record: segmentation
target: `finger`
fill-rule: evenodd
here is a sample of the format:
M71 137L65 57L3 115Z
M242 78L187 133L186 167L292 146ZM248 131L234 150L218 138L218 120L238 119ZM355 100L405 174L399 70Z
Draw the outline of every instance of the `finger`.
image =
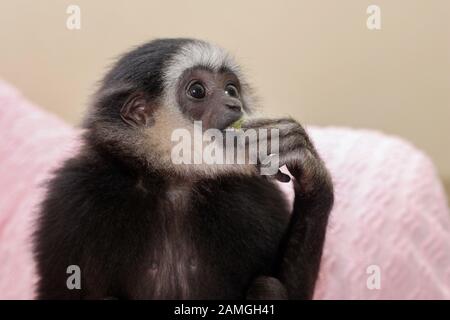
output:
M285 183L289 182L291 179L288 175L284 173L279 170L278 171L275 175L275 178L279 181Z

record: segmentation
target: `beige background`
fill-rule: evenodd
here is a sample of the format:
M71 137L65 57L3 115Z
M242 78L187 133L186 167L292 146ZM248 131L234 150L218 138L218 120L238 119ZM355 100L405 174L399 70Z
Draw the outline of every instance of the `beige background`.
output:
M337 125L373 128L404 137L426 151L434 160L444 180L450 181L450 0L326 1L311 0L307 1L242 1L232 0L222 1L200 0L176 1L101 1L1 0L0 5L0 76L17 86L32 100L73 123L78 122L97 81L117 55L135 45L156 37L190 36L211 40L231 50L248 71L258 91L267 112L273 114L290 114L305 123L323 125ZM370 32L366 26L366 9L371 3L381 6L382 30ZM71 31L66 28L66 8L70 3L81 6L81 30Z

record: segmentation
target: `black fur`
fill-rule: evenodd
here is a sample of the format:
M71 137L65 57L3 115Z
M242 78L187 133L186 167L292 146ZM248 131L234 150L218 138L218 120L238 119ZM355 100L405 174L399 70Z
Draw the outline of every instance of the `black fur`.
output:
M328 215L333 201L332 187L328 174L303 129L293 120L279 120L248 124L254 127L279 127L282 139L280 147L282 158L296 178L296 196L293 214L288 211L284 198L272 179L256 174L251 176L226 174L213 178L192 179L165 175L130 155L113 143L107 145L96 133L97 125L108 122L124 128L119 115L120 107L132 92L143 91L157 101L162 92L161 71L167 58L174 54L189 39L156 40L124 56L105 78L85 125L87 129L82 150L59 169L49 184L46 198L42 204L35 239L35 253L39 278L37 293L39 299L100 299L111 297L122 299L218 299L311 298L319 267ZM80 265L82 275L81 290L69 290L66 285L67 275L66 270L69 265Z
M110 156L91 150L76 158L68 161L58 172L51 184L42 210L45 214L41 218L37 239L37 255L40 278L38 296L45 299L78 298L100 299L111 296L129 299L158 298L176 299L183 298L207 299L228 298L244 298L246 289L253 278L259 274L270 274L279 242L289 220L288 211L282 206L283 200L271 183L260 177L248 178L225 177L215 180L203 180L175 191L173 185L157 174L137 172L117 162L111 161ZM80 265L82 272L82 290L68 290L66 286L66 267L72 264ZM178 279L186 277L186 288ZM172 253L167 252L166 243L171 246ZM187 202L183 199L189 196L193 199ZM151 273L155 262L156 266L155 274ZM162 265L158 265L159 261L167 261Z

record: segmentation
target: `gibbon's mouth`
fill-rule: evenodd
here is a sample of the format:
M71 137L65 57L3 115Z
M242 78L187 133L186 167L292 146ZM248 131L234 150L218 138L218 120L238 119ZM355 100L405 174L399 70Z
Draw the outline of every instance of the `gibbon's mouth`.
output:
M212 128L215 128L220 130L220 131L232 128L241 119L243 115L242 113L238 114L226 114L223 118L219 119L213 124ZM209 128L209 126L206 127Z
M244 120L244 116L241 116L240 118L229 125L228 128L241 129L243 123L245 119Z

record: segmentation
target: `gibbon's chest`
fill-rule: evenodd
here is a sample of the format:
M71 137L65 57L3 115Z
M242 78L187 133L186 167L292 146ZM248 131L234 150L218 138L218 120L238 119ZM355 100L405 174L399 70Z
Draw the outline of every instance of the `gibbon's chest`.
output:
M144 272L144 279L140 283L143 297L154 299L185 299L192 295L190 288L193 279L197 276L199 260L198 253L195 247L191 225L189 221L190 203L190 191L188 185L175 185L169 187L158 200L155 211L152 215L152 220L150 233L151 237L149 242L150 246L146 256Z
M147 298L172 299L187 298L210 298L215 297L236 298L248 284L254 274L269 268L273 259L276 255L277 246L288 223L288 214L278 202L277 194L263 194L269 192L266 186L262 188L252 185L245 189L240 183L239 187L228 185L204 183L199 185L171 185L159 197L152 220L151 234L144 268L145 280L140 282L143 296ZM247 203L242 203L246 199Z

